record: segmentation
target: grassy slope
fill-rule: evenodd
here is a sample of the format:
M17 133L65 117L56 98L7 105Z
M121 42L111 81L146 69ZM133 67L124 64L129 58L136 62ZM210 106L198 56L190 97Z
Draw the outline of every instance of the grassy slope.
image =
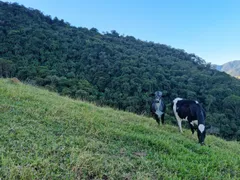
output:
M207 136L206 140L207 146L202 146L198 145L196 135L192 137L189 130L185 130L183 135L179 134L177 128L169 125L157 127L156 122L152 119L125 112L115 110L108 108L100 108L88 103L74 100L65 97L61 97L53 93L33 87L0 79L0 86L0 178L5 179L101 179L195 179L240 179L240 144L236 142L227 142L213 136Z

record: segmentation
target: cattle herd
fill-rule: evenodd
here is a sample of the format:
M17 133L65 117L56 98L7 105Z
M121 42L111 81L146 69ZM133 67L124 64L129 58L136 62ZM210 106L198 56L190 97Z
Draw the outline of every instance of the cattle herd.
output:
M196 129L199 142L202 145L204 145L204 140L206 135L206 131L205 124L206 115L205 111L201 105L198 101L190 100L179 98L175 98L172 102L172 109L176 119L179 127L179 130L182 134L182 121L187 121L193 134ZM154 93L150 95L154 97L151 104L151 111L153 116L156 120L159 125L160 123L160 119L163 125L164 123L164 117L166 109L166 107L163 100L163 95L161 91L157 91Z

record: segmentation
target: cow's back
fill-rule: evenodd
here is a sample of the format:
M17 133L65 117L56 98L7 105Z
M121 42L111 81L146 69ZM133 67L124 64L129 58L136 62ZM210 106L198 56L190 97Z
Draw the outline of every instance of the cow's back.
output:
M186 117L191 118L191 119L195 117L196 115L195 111L192 110L195 109L196 109L196 102L191 100L181 100L177 102L176 105L176 111L178 115L181 119L185 119Z
M190 120L197 120L199 116L202 116L202 118L205 118L206 116L205 110L202 107L198 102L199 101L187 100L179 100L176 104L176 111L179 117L182 119L188 118Z

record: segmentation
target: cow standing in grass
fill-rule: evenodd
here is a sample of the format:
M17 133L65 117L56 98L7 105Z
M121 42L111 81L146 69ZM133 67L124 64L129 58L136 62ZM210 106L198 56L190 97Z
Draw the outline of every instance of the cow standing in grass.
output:
M204 140L206 135L206 131L205 124L206 115L205 111L199 103L198 101L188 100L187 100L180 98L175 98L173 101L173 111L178 123L179 129L182 134L183 130L182 132L182 127L181 125L182 121L188 121L190 127L192 132L192 134L194 134L194 130L197 129L197 133L199 142L202 146L204 144Z
M151 111L153 116L156 121L157 121L158 125L160 124L160 118L163 125L164 123L164 115L166 108L165 103L164 105L162 93L161 91L157 91L153 94L150 95L154 96L154 99L152 100L151 107Z

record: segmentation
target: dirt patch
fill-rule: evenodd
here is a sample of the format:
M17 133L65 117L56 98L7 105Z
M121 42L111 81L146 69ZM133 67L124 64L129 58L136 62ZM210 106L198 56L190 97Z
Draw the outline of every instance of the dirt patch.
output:
M13 78L12 79L11 77L10 82L14 84L18 84L22 82L17 78L15 77Z

